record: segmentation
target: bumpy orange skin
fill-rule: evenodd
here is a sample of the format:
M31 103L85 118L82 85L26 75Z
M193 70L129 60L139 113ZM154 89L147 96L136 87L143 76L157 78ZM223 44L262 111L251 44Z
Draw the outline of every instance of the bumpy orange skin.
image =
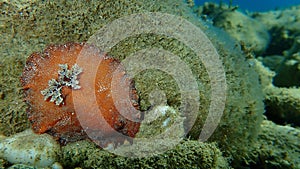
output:
M48 81L52 79L58 79L59 64L68 64L69 68L76 63L79 54L84 47L84 43L69 43L64 45L49 46L43 53L34 53L28 58L22 75L21 80L25 95L25 99L29 106L27 113L28 117L32 124L32 129L37 133L48 133L52 135L63 143L87 138L86 130L91 130L97 133L101 133L97 141L99 144L104 145L113 142L121 143L125 140L124 137L112 137L116 131L132 139L138 131L140 126L139 120L142 118L141 114L134 115L138 121L132 121L122 116L118 111L114 103L114 99L111 92L113 72L119 82L126 80L126 86L122 86L130 88L129 93L132 104L126 106L131 106L138 110L138 97L132 81L126 74L124 70L116 71L120 63L115 59L107 56L92 46L89 46L90 50L84 54L89 60L101 60L96 71L96 77L88 72L89 66L94 63L85 62L78 66L83 67L83 72L78 76L79 86L84 81L86 85L76 90L66 86L62 87L62 95L64 99L63 103L58 106L49 99L45 100L41 92L48 87ZM90 104L90 99L75 93L86 93L93 92L95 95L97 105ZM82 108L81 115L81 120L85 120L83 129L74 107L74 99L76 99L76 107ZM99 119L103 118L110 126L107 126L99 124ZM94 85L94 89L88 86ZM93 111L98 108L100 111ZM127 115L132 112L126 112Z

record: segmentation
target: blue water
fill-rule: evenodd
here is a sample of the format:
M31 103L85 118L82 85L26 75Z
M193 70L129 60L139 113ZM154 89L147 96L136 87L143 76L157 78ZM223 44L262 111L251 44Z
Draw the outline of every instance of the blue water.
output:
M260 12L272 10L277 9L281 9L296 5L300 5L300 0L232 0L233 4L232 2L233 5L237 5L241 8L238 8L243 11L249 11L253 12L256 11ZM195 2L197 5L201 5L205 2L213 2L218 3L221 1L219 0L195 0ZM222 0L223 3L229 3L229 0Z

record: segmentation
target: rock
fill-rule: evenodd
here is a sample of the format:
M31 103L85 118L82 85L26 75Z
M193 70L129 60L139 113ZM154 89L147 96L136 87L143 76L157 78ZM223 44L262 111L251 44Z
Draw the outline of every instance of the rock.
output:
M275 71L276 73L276 77L275 75L273 83L275 86L282 87L300 87L300 58L299 60L296 58L290 58L285 60L277 67L279 68Z
M158 154L151 156L143 158L135 158L119 156L99 148L95 146L96 145L89 141L81 141L74 143L67 144L66 146L62 147L62 158L61 163L65 166L69 168L81 167L82 168L118 168L131 169L146 168L150 169L159 168L165 168L169 169L178 168L186 169L195 168L201 168L224 169L231 168L228 164L228 158L223 157L222 153L215 143L207 143L196 141L188 140L178 144L174 148L167 151L162 154ZM168 140L162 140L162 145L169 144ZM152 146L157 143L151 143L145 146ZM140 148L144 149L145 145L140 145Z
M232 8L225 6L219 6L215 4L206 3L203 8L203 14L207 15L212 18L213 25L223 29L234 38L241 43L247 47L252 49L257 54L262 54L266 49L269 43L270 39L269 34L265 25L238 11Z
M264 91L266 95L265 101L267 106L266 109L266 114L270 120L280 124L287 124L285 123L292 124L298 126L300 126L300 120L299 122L300 116L300 89L298 88L286 88L270 87L266 87Z
M23 164L38 167L48 167L53 165L58 166L55 163L58 159L60 152L60 147L58 143L50 136L46 134L38 135L33 133L32 130L26 130L1 140L0 143L0 158L4 159L8 161L13 164Z
M278 69L276 71L276 75L274 78L274 85L281 87L296 87L294 86L300 87L300 40L300 36L298 36L298 37L294 39L294 43L290 49L285 51L284 50L285 59L278 67Z
M256 62L256 69L259 74L260 74L260 78L263 90L265 103L266 103L266 110L265 114L268 118L268 119L280 124L287 124L285 123L292 124L298 126L300 126L299 117L300 119L300 91L299 87L297 88L292 88L278 87L273 84L273 80L275 76L275 72L271 71L267 68L263 66L261 62L257 61Z
M280 54L284 51L290 49L293 44L293 39L298 36L300 35L300 6L296 6L298 7L294 7L284 10L273 11L260 13L254 13L253 12L252 17L258 21L261 22L266 25L268 30L270 33L272 41L271 41L269 46L266 52L269 55Z
M172 107L164 105L159 105L157 106L156 106L152 109L146 112L145 114L144 121L143 119L138 135L137 133L137 137L145 138L149 138L149 139L157 136L160 135L159 138L169 138L178 139L183 137L184 135L184 118L180 116L180 113ZM172 129L169 128L172 126Z
M226 103L224 112L222 106L215 106L218 111L223 112L221 122L208 124L219 124L209 141L217 143L226 156L233 156L232 160L239 160L246 156L247 148L255 139L259 130L263 111L262 94L257 76L249 62L245 60L245 56L239 49L238 44L228 38L226 34L203 22L196 18L183 1L176 0L158 1L147 0L143 1L131 0L128 1L107 1L103 3L99 1L79 1L75 3L67 1L55 1L31 4L34 9L28 8L21 10L12 10L9 3L4 3L3 10L12 12L5 15L4 19L8 26L0 30L4 36L0 40L4 47L0 49L6 58L16 57L22 58L33 51L40 51L45 44L54 43L60 44L69 41L87 41L90 36L103 26L123 16L129 16L130 14L148 11L165 13L178 15L194 24L204 31L203 38L209 37L210 42L194 44L204 48L204 52L192 51L200 48L191 48L185 43L190 41L199 31L187 32L183 38L190 38L185 41L157 33L143 33L137 36L130 36L113 47L109 53L121 60L143 49L150 49L154 47L168 51L178 57L189 69L192 73L191 77L196 80L198 86L199 92L192 92L200 95L200 107L193 106L187 107L199 114L193 129L190 133L193 139L198 139L210 110L211 105L218 105L211 100L221 103L224 98L218 99L220 93L226 93ZM167 104L175 109L179 109L182 102L186 105L196 99L192 97L182 101L182 92L177 84L177 80L167 73L150 69L134 76L138 93L140 97L142 112L150 109L151 105L149 101L149 93L157 88L165 92L167 100ZM211 86L221 79L215 74L224 67L227 87L215 91ZM210 53L218 50L223 67L211 60ZM18 77L20 72L7 73L1 85L8 82L7 77ZM208 67L204 64L202 59L197 56L198 53L207 59ZM171 28L177 28L181 24L175 23L166 25ZM15 91L5 85L5 94ZM0 111L3 118L9 112L5 109ZM158 163L154 162L146 166L160 167ZM165 68L174 69L174 64L164 65ZM86 156L93 156L91 160L99 161L93 153ZM214 46L213 50L207 49L211 41ZM173 156L170 155L168 160L174 165ZM183 79L178 79L186 84L191 84ZM15 117L14 111L10 111L9 115ZM2 120L7 123L12 120L6 118ZM61 12L68 8L69 13ZM23 11L23 17L20 13L14 11ZM13 34L11 30L11 26L15 29ZM12 62L4 62L4 64L12 64ZM183 73L180 77L187 77ZM212 93L218 97L213 98ZM118 31L113 33L118 36ZM11 71L7 67L6 72ZM11 96L14 100L17 96ZM91 167L96 165L85 165ZM210 75L207 68L210 68ZM195 158L191 156L186 158Z
M253 13L252 17L258 21L264 23L270 33L272 39L269 46L264 55L282 55L284 59L279 65L278 63L275 70L276 74L273 84L279 87L291 87L300 86L300 32L300 6L296 6L288 9L282 10L259 13ZM270 65L272 71L272 63L267 63ZM273 62L268 59L266 60L264 61Z
M275 71L277 70L280 65L281 65L285 58L284 56L278 55L269 55L271 56L259 57L257 59L262 62L264 66L268 67L270 70Z
M240 42L244 43L248 48L252 48L255 53L259 54L263 53L266 49L269 43L270 38L266 28L264 25L253 19L237 11L226 11L216 18L214 20L214 25L222 28L233 37L239 41Z
M249 161L252 166L248 168L257 168L254 166L259 166L263 168L270 168L299 169L300 167L300 146L299 142L300 138L300 130L289 126L276 125L276 124L268 120L264 120L261 125L262 126L262 130L259 135L257 147L256 147L252 154L253 155Z

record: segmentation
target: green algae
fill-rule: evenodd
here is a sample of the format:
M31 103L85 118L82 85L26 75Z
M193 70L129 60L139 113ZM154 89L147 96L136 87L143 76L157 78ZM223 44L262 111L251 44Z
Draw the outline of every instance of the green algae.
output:
M36 167L30 166L22 164L17 164L12 166L11 166L7 169L39 169Z
M278 10L266 12L257 13L257 12L252 14L251 17L252 17L259 21L267 26L268 30L270 33L272 41L271 42L265 54L266 55L272 55L281 54L285 51L290 49L293 45L294 41L296 41L300 34L299 23L300 6L295 6L282 10Z
M0 74L0 110L1 114L0 119L0 134L9 135L19 132L29 127L29 122L25 113L26 109L26 105L23 101L22 89L19 82L19 77L21 72L23 68L22 59L12 56L10 57L1 57L0 64L1 69Z
M299 144L300 134L300 130L289 126L285 126L277 125L269 120L264 120L261 125L262 126L262 130L259 134L258 140L256 144L252 147L252 151L249 155L244 157L246 166L249 166L255 168L259 167L262 168L285 168L287 169L300 168L300 154L299 150L300 148Z
M143 158L134 158L118 156L101 149L97 148L94 144L88 141L81 141L76 143L72 143L67 145L62 149L63 153L62 162L63 165L71 167L94 168L159 168L163 167L164 168L229 168L227 161L228 160L221 156L223 155L214 143L202 143L197 141L193 141L189 140L191 141L186 141L179 144L174 148L162 154L159 154L151 157ZM169 144L166 141L165 144Z
M168 138L168 139L172 138L177 139L184 135L184 120L185 118L180 115L179 111L174 109L171 107L162 105L158 105L150 109L149 111L145 112L144 119L136 136L136 138L151 138L156 136L162 134L162 135L158 137L164 138ZM171 125L176 125L171 129L169 128L173 126ZM166 137L164 133L168 135Z
M165 12L181 16L187 19L207 32L210 39L216 47L224 64L228 89L227 94L226 108L219 125L215 132L209 140L217 142L226 156L232 156L236 160L240 160L241 157L248 153L248 148L256 138L262 117L263 107L261 90L255 73L247 62L243 53L239 51L238 47L235 42L219 31L197 20L189 11L188 6L181 1L144 1L127 0L123 1L107 1L103 2L95 1L75 1L71 3L71 1L53 1L33 2L20 8L16 2L11 3L7 2L3 2L0 7L5 11L9 11L1 18L8 25L2 25L0 42L4 47L0 49L5 59L14 56L20 60L22 65L28 55L34 51L40 51L48 44L55 43L60 44L72 41L87 41L92 34L104 25L120 17L137 12L150 11L155 11ZM112 49L110 54L122 60L131 53L145 48L154 47L162 48L171 52L180 57L191 69L193 74L199 85L199 93L201 100L201 105L195 125L189 134L191 138L197 139L207 116L209 108L211 88L210 87L210 79L204 66L193 51L182 43L175 39L159 35L148 34L144 34L134 37L128 38L121 42ZM150 70L135 77L136 86L141 102L141 110L147 110L151 105L148 98L152 90L158 88L164 91L166 95L168 105L177 108L180 102L179 91L173 78L162 72ZM6 114L10 116L14 116L15 112L21 112L23 116L17 122L26 121L19 129L14 127L5 129L6 133L12 134L23 129L28 128L28 123L25 116L25 106L15 107L16 111L1 110L1 115ZM3 90L17 89L11 86L19 86L18 76L21 74L21 68L11 71L6 67L3 72L9 72L2 78L13 77L13 81L7 86ZM90 160L80 165L93 166L98 165L97 160L92 158L90 154L84 154L90 156ZM8 99L17 100L23 106L21 93L16 93ZM159 160L171 160L160 157L157 162L153 160L146 165L160 165ZM113 164L118 163L123 163L123 161L119 162L106 157L105 159ZM2 121L10 124L9 118ZM4 64L6 65L15 64L11 61ZM3 103L5 108L9 103L8 101ZM8 82L3 81L0 85L3 85ZM0 127L7 128L6 124ZM83 154L80 158L84 158Z
M288 124L286 123L292 124L296 126L299 126L300 109L299 110L300 104L299 106L300 101L299 96L299 88L287 88L277 87L273 85L273 79L276 73L263 66L262 63L261 63L257 61L256 68L257 72L259 72L263 90L264 94L264 97L266 105L266 111L265 115L267 116L269 120L271 120L276 123L281 124Z

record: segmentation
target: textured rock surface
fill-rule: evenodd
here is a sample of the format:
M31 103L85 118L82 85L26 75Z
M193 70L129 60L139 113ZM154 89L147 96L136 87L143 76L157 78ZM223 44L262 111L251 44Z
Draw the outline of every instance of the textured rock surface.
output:
M256 54L260 54L264 52L267 48L270 40L270 36L265 25L258 21L253 19L250 17L240 12L233 7L229 7L224 5L222 6L210 3L206 3L203 7L200 8L199 15L206 15L207 17L212 19L213 25L218 27L222 29L238 41L245 45L247 47L252 49Z
M264 120L262 124L262 130L260 134L259 133L258 143L253 151L253 155L249 161L254 169L258 166L265 168L284 168L289 169L300 168L300 147L299 143L300 135L300 130L289 126L285 126L277 125L270 121Z
M269 55L276 54L280 54L284 51L290 49L294 42L295 38L296 37L300 35L300 21L299 23L300 17L300 8L298 5L297 7L293 7L288 9L282 10L273 11L261 13L255 13L251 15L254 19L263 23L266 25L270 33L272 40L266 52Z
M60 148L58 144L51 136L46 134L40 135L35 134L29 129L10 137L4 138L0 140L0 158L6 160L11 163L16 164L22 163L23 164L39 167L48 167L53 165L59 158L59 154L61 153Z
M299 88L288 88L278 87L274 86L272 82L275 75L275 72L271 71L267 68L262 65L263 64L257 61L256 66L257 72L259 72L263 90L264 94L264 97L266 105L266 116L271 120L279 124L291 124L295 126L299 126L300 125L299 121L300 115L300 92Z
M186 141L177 145L175 148L164 153L150 157L144 158L133 158L127 157L117 156L106 151L101 150L96 147L93 143L86 141L81 141L77 143L71 143L62 148L62 153L62 164L69 167L77 167L79 166L83 168L105 168L109 167L114 168L158 168L162 167L165 168L182 168L186 169L195 168L229 168L228 163L226 158L222 157L220 150L216 146L216 144L203 143L196 141ZM166 140L164 144L169 144Z
M155 11L166 12L181 16L203 29L215 46L220 55L220 58L224 65L227 81L227 94L226 107L220 123L217 129L209 141L216 141L221 148L226 156L234 156L234 160L238 160L248 153L248 148L255 140L260 127L263 110L262 95L257 75L253 70L250 63L247 62L243 53L237 48L237 44L221 32L217 31L212 27L201 22L189 11L190 9L181 1L147 1L139 1L132 0L128 1L106 1L102 3L98 1L76 1L75 3L68 1L57 1L29 2L24 5L17 2L5 2L1 4L1 10L5 11L0 18L7 24L2 25L0 42L4 45L0 50L1 54L6 58L13 56L20 59L21 64L24 63L26 57L30 55L33 51L41 51L48 43L65 43L69 41L85 41L97 30L102 26L115 19L132 13L144 11ZM198 112L199 116L193 129L190 133L193 139L197 139L209 110L211 89L210 78L202 62L196 57L195 53L181 42L175 39L165 36L149 34L145 34L134 37L127 38L111 49L111 55L116 57L121 60L132 53L139 50L152 47L162 48L175 54L189 66L199 85L199 94L201 98L201 106ZM150 71L140 74L135 77L137 89L141 99L141 108L145 110L149 109L151 105L148 99L149 93L158 87L166 93L167 104L178 109L180 102L180 92L176 86L176 82L170 76L158 71ZM6 123L10 124L10 118L4 118L8 115L18 122L26 121L25 115L20 119L16 118L16 112L22 112L24 115L24 109L16 107L16 111L7 111L9 106L8 98L6 98L5 105L1 111L2 122L1 127L5 133L11 134L16 132L14 127L7 127ZM22 71L10 72L7 68L0 71L6 72L5 77L14 77L11 85L7 86L4 90L11 89L10 86L19 86L18 77ZM22 103L21 97L14 88L10 99L16 99L18 103ZM14 62L10 60L3 60L2 65L10 65ZM28 128L28 123L20 125L22 129ZM172 160L160 156L159 160ZM151 165L160 165L152 161ZM110 162L114 164L119 160ZM4 86L4 80L0 85ZM97 161L91 157L91 160ZM186 147L182 149L190 149ZM194 156L189 158L198 157Z

